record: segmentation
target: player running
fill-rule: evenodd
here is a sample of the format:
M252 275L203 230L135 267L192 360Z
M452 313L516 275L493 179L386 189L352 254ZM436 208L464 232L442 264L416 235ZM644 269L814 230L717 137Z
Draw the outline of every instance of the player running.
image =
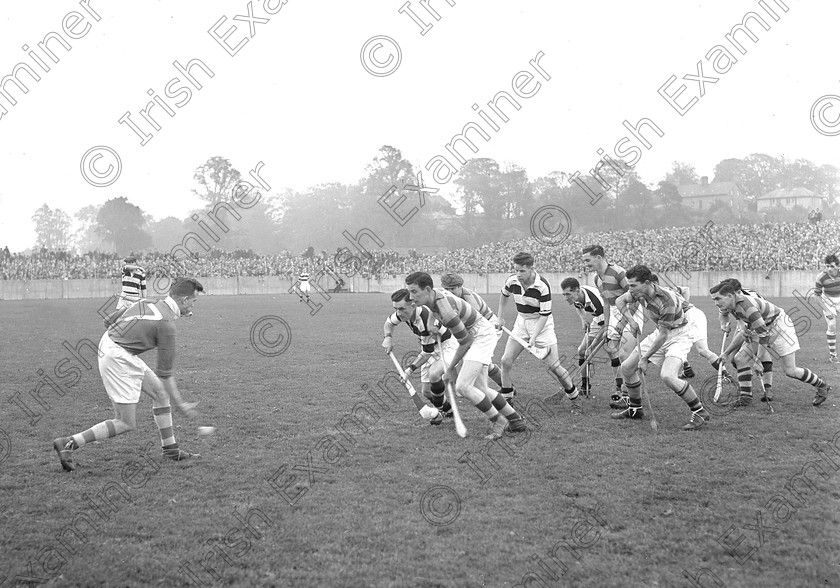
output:
M497 340L493 326L468 303L441 288L434 288L431 276L423 272L414 272L405 279L413 304L427 306L458 341L459 346L449 364L445 379L455 382L456 391L469 400L494 424L486 438L491 440L501 438L506 428L513 432L525 431L527 427L524 418L499 394L487 386L486 368L492 361L492 356ZM462 362L460 373L455 372L458 362Z
M146 291L146 272L141 266L137 265L137 258L134 256L128 256L123 260L125 264L122 270L121 285L121 289L116 306L116 310L123 310L145 297Z
M641 326L635 321L635 314L627 308L632 301L638 301L656 325L656 329L642 341L638 349L634 349L621 364L629 397L629 408L610 416L615 419L625 418L638 419L643 417L639 371L645 373L649 361L661 367L660 376L663 382L687 404L692 413L690 421L684 426L684 430L696 430L705 425L712 416L703 406L701 401L690 384L679 377L680 370L694 342L694 334L686 313L692 306L671 289L663 287L654 282L652 272L645 265L637 265L630 268L626 273L629 292L615 299L617 308L622 316L622 323L628 324L632 336L636 338L642 336Z
M504 325L504 312L510 297L514 298L517 310L517 317L511 332L521 339L528 342L531 347L549 349L545 359L549 366L549 371L558 379L571 403L570 412L574 415L580 415L582 411L578 391L568 371L561 365L551 308L552 299L549 283L533 269L534 259L530 253L521 252L512 257L515 273L508 277L501 292L496 325L500 330ZM512 398L514 393L512 374L513 363L524 349L513 337L509 337L501 360L502 378L503 385L501 391L506 398ZM559 393L548 398L558 397Z
M732 356L731 364L737 368L741 405L750 404L752 396L752 367L756 360L758 347L763 346L780 356L785 374L789 377L810 384L816 388L813 405L818 406L824 402L831 389L818 375L806 368L796 366L795 353L800 347L793 323L784 310L765 300L751 298L739 293L731 283L722 282L709 290L715 304L719 309L729 311L736 318L745 322L745 329L734 336L733 340L724 353L728 357ZM748 345L741 346L748 340Z
M114 418L99 423L87 430L69 437L59 437L54 440L53 446L65 471L75 470L71 452L90 442L101 441L135 429L136 408L143 391L153 399L153 416L160 433L163 456L176 461L200 456L180 449L174 437L170 401L187 417L196 418L195 404L183 402L173 375L176 332L175 321L181 316L189 316L203 286L197 280L190 278L177 278L171 288L168 296L161 300L142 300L128 308L113 313L104 320L107 328L99 343L99 369L105 388L114 408ZM138 355L157 348L157 369L153 372Z
M585 248L582 252L585 265L591 271L596 272L595 284L601 294L604 306L604 320L607 337L605 348L610 357L615 356L621 361L627 358L634 348L635 341L626 325L622 331L616 330L619 323L623 324L621 315L615 305L615 300L629 291L628 283L624 269L620 266L607 262L604 249L599 245L592 245ZM618 387L611 397L610 407L617 409L627 408L629 404L629 397ZM640 332L644 322L644 316L640 306L633 315Z
M829 254L824 259L826 270L820 273L816 279L815 294L820 300L824 307L824 314L827 324L826 334L829 351L829 362L837 364L836 339L836 323L837 315L840 310L840 263L836 254Z
M446 273L441 278L441 286L446 290L458 297L465 300L492 324L496 325L496 316L480 295L468 289L463 286L464 280L458 273ZM488 369L488 377L494 381L500 388L502 387L501 370L495 363L491 363ZM515 395L515 391L509 396L504 396L510 403ZM500 329L496 331L497 339L501 338L502 331Z
M384 322L384 339L382 343L387 355L393 351L392 336L394 327L402 322L406 324L417 337L421 346L421 352L405 370L407 377L420 368L423 395L430 400L439 413L430 419L430 424L439 425L447 416L451 417L452 408L445 396L445 386L443 380L443 364L440 360L441 353L445 353L446 359L450 359L457 348L457 344L449 331L433 318L430 310L424 306L415 307L409 300L410 296L408 289L399 289L391 295L392 304L394 311ZM436 327L439 331L444 349L438 350L435 336L432 327Z

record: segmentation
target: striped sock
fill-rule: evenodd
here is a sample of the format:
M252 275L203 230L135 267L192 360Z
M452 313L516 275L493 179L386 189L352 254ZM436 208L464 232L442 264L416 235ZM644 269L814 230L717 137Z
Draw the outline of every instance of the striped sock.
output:
M739 367L737 371L738 375L738 382L740 395L752 397L752 370L748 367Z
M641 380L633 384L629 383L625 384L627 389L629 400L629 406L633 408L642 408L641 393Z
M717 359L712 362L711 361L711 365L716 371L720 369L720 367L722 360L719 356Z
M117 436L114 420L108 420L99 423L81 433L71 436L77 448L82 446L89 442L98 441Z
M825 384L823 380L817 375L811 371L807 368L803 368L803 375L797 379L818 388L823 387Z
M492 406L505 417L511 420L516 420L522 417L517 412L505 399L502 395L497 393L495 397L492 400Z
M172 421L171 408L170 406L158 407L153 407L153 411L154 421L159 429L162 447L167 447L173 445L177 445L174 435L174 431Z
M475 404L476 408L480 410L494 423L500 413L494 406L492 402L487 397L482 395L482 399L477 403Z
M578 398L579 397L579 393L577 388L573 385L574 386L570 389L565 390L565 393L569 399L570 400L574 400Z
M702 403L689 383L686 382L682 390L677 393L686 403L692 412L704 409Z
M501 376L501 371L499 367L495 364L491 364L488 369L488 377L495 383L500 387L502 387Z
M763 361L762 364L763 375L762 379L766 388L770 387L772 386L773 372L773 361Z
M827 334L827 340L829 351L832 355L836 354L836 334Z
M444 399L445 385L442 380L435 382L431 382L431 399L432 405L436 408L440 409L444 403Z

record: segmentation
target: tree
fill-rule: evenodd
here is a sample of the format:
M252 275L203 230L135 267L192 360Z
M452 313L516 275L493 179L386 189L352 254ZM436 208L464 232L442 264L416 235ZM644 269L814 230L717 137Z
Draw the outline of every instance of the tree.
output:
M201 188L192 192L206 202L208 207L211 208L220 202L231 202L234 196L233 191L235 186L241 179L241 173L233 167L229 160L220 156L213 156L195 170L194 178Z
M97 218L101 205L88 205L78 210L74 216L76 223L76 229L73 236L73 241L74 247L79 254L92 251L104 250L106 245L100 234L97 231Z
M172 215L158 221L154 221L149 224L149 231L153 244L153 248L157 251L171 251L174 246L182 242L183 238L189 231L185 228L185 223Z
M687 163L674 161L671 169L666 175L663 181L673 184L674 186L699 184L699 177L693 165Z
M653 193L654 201L662 205L667 209L677 208L682 206L682 198L676 185L666 179L659 182L658 188Z
M106 241L112 244L117 253L124 254L150 247L152 243L151 236L144 230L145 220L142 209L131 203L124 197L117 197L109 200L103 204L97 215L97 233Z
M46 204L44 204L36 210L31 219L35 222L36 238L36 245L42 247L49 249L62 251L67 249L70 243L70 237L71 219L62 209L52 209Z

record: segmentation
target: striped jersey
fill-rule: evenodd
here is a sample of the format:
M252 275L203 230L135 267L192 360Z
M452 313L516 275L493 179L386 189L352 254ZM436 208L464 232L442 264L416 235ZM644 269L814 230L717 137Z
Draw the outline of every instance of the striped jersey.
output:
M461 344L471 336L468 331L480 321L487 321L484 317L479 314L474 307L464 300L441 288L433 288L434 299L430 307L433 313L446 328L450 330L457 340Z
M760 300L765 300L763 296L757 292L757 291L745 288L741 288L737 293L738 293L751 299ZM726 309L719 309L719 313L724 316L729 316L730 311Z
M157 366L155 373L162 378L170 377L173 372L172 366L174 361L176 328L175 321L180 315L180 311L175 300L168 296L164 299L156 300L144 299L127 308L113 313L105 319L105 324L108 329L108 335L115 343L135 355L157 348Z
M462 298L470 304L478 313L489 321L493 322L496 320L496 316L481 296L476 293L471 291L466 288L462 287Z
M687 302L675 291L657 284L653 284L653 294L649 297L645 295L638 298L647 313L657 326L669 329L677 329L687 324L687 318L685 312L694 306Z
M122 287L122 296L127 299L138 300L145 295L146 287L146 276L145 271L142 267L130 264L126 264L123 269L121 281Z
M309 273L304 271L300 275L299 279L301 283L308 283L310 277Z
M410 318L406 323L412 332L417 335L423 351L427 353L434 353L436 345L436 337L429 331L429 326L433 325L439 329L442 342L451 337L451 333L434 318L429 308L425 306L421 306L415 308ZM390 324L394 325L398 325L402 320L395 311L387 319Z
M603 300L597 289L591 286L582 285L580 290L584 297L584 302L573 302L575 308L598 319L602 325L604 318L604 307Z
M818 276L816 280L815 293L818 296L822 296L823 292L827 296L834 298L836 297L840 297L840 273L837 277L833 278L829 275L827 271L823 271Z
M766 300L758 298L753 298L740 294L736 294L736 305L733 314L736 318L744 321L748 330L753 332L759 336L761 343L766 343L769 338L770 328L780 314L782 310Z
M598 273L595 278L595 283L599 290L604 300L611 305L615 305L615 300L629 290L628 282L624 268L609 262L603 274Z
M537 316L551 316L551 291L548 281L534 271L534 283L526 288L521 283L516 273L508 277L501 291L502 295L506 297L513 295L519 314L524 318L537 318Z

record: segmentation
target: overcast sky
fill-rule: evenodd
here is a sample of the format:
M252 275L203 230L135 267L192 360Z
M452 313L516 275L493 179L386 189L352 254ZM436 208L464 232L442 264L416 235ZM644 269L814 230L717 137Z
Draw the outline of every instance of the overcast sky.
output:
M615 158L615 143L629 134L621 122L650 118L665 134L660 138L647 131L652 147L643 149L635 168L649 185L659 181L674 160L694 163L699 174L711 176L718 160L760 152L840 165L840 137L819 135L810 122L811 106L823 95L840 94L840 64L834 59L840 10L837 2L787 0L596 2L470 0L430 0L438 21L415 0L408 7L432 26L424 36L409 14L397 12L405 0L369 2L289 0L275 15L268 15L262 1L90 1L86 4L45 0L5 4L0 37L0 77L11 74L19 62L30 66L42 78L36 83L20 70L17 77L30 88L25 95L10 82L3 86L16 105L1 96L0 145L5 171L0 188L0 244L19 251L34 244L32 214L43 202L72 214L83 206L123 195L156 217L182 216L200 204L191 193L193 170L213 155L227 156L242 173L263 161L262 176L273 192L331 181L352 182L365 175L364 167L384 143L398 148L418 168L441 154L454 161L444 146L470 122L482 122L491 139L476 141L477 155L522 165L532 179L556 170L585 173L599 160L598 149ZM122 172L109 187L94 187L83 178L80 167L85 152L106 145L119 155ZM374 76L362 66L361 48L375 36L387 36L400 45L401 62L389 75ZM191 97L172 84L169 99L163 90L179 73L172 64L198 58L214 73L212 79L195 66L190 72L203 89L190 86ZM754 44L742 33L735 35L746 53L741 55L725 37L752 10L764 18L771 30L750 24L760 39ZM716 44L726 47L738 59L725 74L717 74L706 55ZM686 84L678 104L700 99L682 116L656 91L675 75L670 94ZM520 111L499 102L509 120L502 123L486 104L503 89L520 102ZM397 64L385 65L394 48L383 43L368 60L368 67L381 74ZM175 115L156 105L149 113L162 128L155 132L138 112L150 101L151 88ZM217 36L236 26L226 41L231 48L248 39L233 56L208 31L222 19ZM68 53L55 37L45 43L59 62L50 61L38 44L54 31L72 47ZM120 118L126 113L153 137L145 144ZM699 84L682 76L696 75L699 61L708 80L701 98ZM108 171L107 152L92 152L95 171ZM476 102L500 129L494 132L471 107ZM248 22L233 17L248 14L248 4L255 19L252 39ZM840 115L840 104L823 112L830 123ZM517 97L511 85L516 80L527 97ZM434 186L432 172L423 171L425 183ZM542 52L537 68L528 63Z

